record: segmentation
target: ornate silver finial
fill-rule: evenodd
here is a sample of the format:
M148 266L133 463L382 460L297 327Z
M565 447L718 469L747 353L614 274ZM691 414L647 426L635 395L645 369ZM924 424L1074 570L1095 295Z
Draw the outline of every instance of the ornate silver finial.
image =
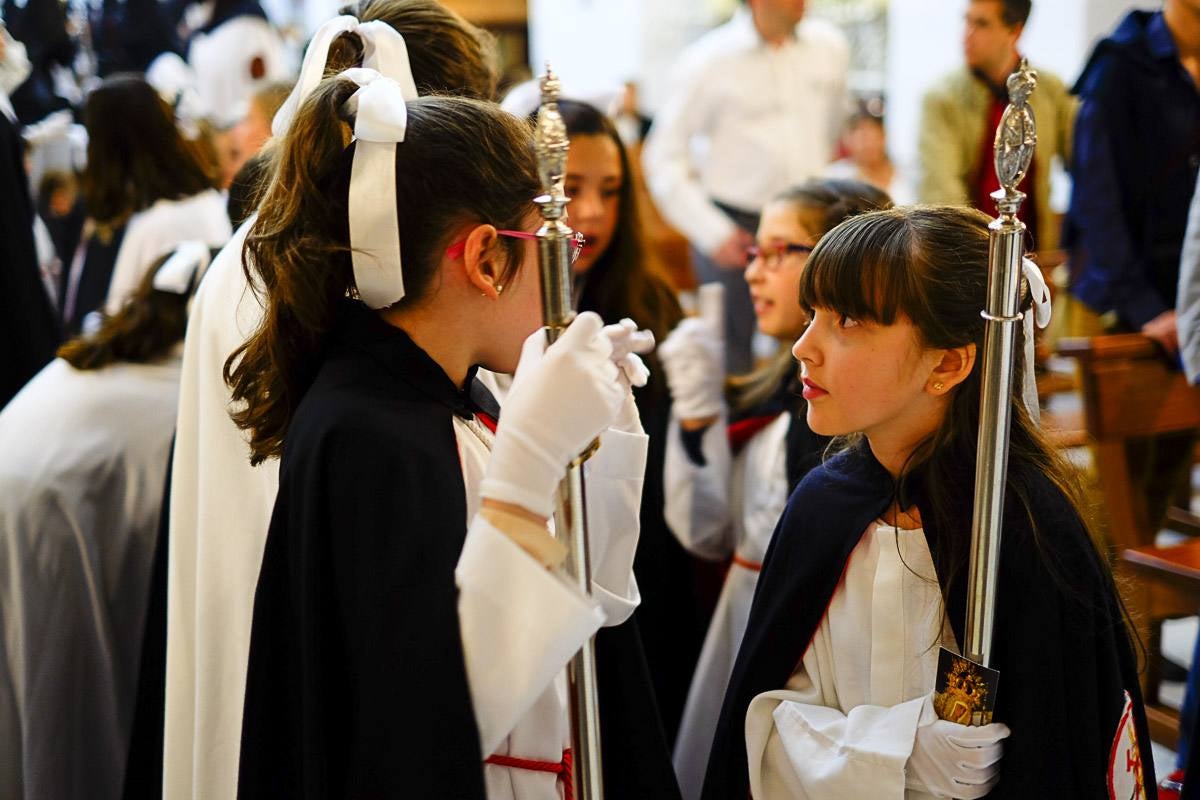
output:
M548 62L545 75L541 79L541 103L537 117L535 136L535 148L543 193L550 198L558 199L564 196L564 180L569 143L566 127L558 109L557 103L562 85Z
M1027 59L1022 59L1016 72L1009 76L1007 83L1009 102L997 129L994 142L995 166L1003 197L997 197L1002 213L1007 210L1004 206L1024 200L1016 188L1026 175L1033 157L1037 139L1035 119L1027 100L1037 84L1037 72L1029 68Z

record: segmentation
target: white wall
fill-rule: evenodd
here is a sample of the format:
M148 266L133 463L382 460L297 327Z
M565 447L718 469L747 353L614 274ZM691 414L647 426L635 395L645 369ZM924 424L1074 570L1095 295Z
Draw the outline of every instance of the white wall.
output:
M567 92L589 95L620 87L626 80L633 79L639 82L643 106L651 111L661 105L664 82L679 50L714 24L720 12L718 4L687 0L529 0L530 61L535 74L539 74L548 57L562 78Z

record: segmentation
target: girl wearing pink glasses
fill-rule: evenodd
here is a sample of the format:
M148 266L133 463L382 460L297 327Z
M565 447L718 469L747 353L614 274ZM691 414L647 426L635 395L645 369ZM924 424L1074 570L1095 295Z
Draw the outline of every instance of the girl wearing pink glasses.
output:
M570 796L571 758L564 667L583 642L603 626L621 626L639 603L632 566L646 442L630 392L645 372L634 351L651 345L650 337L622 325L605 330L596 314L581 314L551 347L544 346L536 247L528 239L540 220L531 198L540 193L528 126L489 103L444 96L403 101L401 86L371 70L355 69L322 81L303 103L278 149L276 169L247 240L254 285L263 295L263 322L226 365L238 425L248 433L252 463L279 457L279 484L255 595L242 728L239 797L407 797L488 800L558 800ZM676 797L677 791L664 748L644 748L650 708L623 708L629 698L649 694L645 676L619 669L638 655L618 636L600 659L601 703L619 707L605 718L605 781L614 797ZM566 549L547 525L566 465L598 435L602 445L587 465L593 587L586 597L560 573ZM517 375L502 409L475 376L480 367ZM358 170L360 157L394 159L385 173Z
M777 355L749 375L725 377L722 339L717 325L703 316L684 320L658 349L674 401L665 468L667 521L682 543L692 552L707 559L732 561L693 677L673 758L684 798L699 798L724 693L745 629L762 559L792 488L819 462L829 440L809 430L790 346L804 331L808 319L799 303L799 280L809 254L819 239L845 219L867 211L891 207L891 200L881 191L857 180L811 180L776 197L764 209L745 273L761 332L781 342Z

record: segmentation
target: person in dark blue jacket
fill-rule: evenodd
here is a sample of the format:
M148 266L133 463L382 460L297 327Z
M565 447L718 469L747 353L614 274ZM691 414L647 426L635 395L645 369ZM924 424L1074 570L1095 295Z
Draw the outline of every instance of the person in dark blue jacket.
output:
M1189 205L1200 161L1200 9L1185 0L1166 0L1162 12L1131 11L1112 34L1098 44L1073 90L1083 100L1075 129L1072 170L1073 188L1065 240L1070 249L1073 268L1072 293L1098 314L1115 311L1122 328L1151 335L1172 355L1177 349L1174 314L1180 256Z

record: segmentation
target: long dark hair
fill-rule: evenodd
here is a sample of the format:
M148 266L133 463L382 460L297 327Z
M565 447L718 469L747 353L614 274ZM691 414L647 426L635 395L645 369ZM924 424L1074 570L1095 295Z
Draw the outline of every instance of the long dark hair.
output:
M607 136L617 147L623 176L618 201L618 218L614 239L586 273L580 304L580 309L596 311L607 322L613 323L625 317L635 320L641 327L651 330L660 342L682 318L683 314L674 292L662 274L643 233L631 164L627 151L610 119L592 105L578 101L563 100L558 104L569 136Z
M892 207L892 200L885 192L870 184L852 179L810 179L775 196L770 202L793 205L803 224L818 240L843 221L858 214ZM795 362L789 345L781 348L775 356L762 366L745 375L729 377L726 388L731 410L744 413L767 401L777 392L784 381L795 374Z
M802 306L832 310L862 320L889 326L902 316L912 321L925 348L949 349L973 344L981 356L986 323L979 313L986 299L990 217L967 207L913 206L868 213L847 220L820 240L801 277L800 294ZM915 449L897 483L897 493L903 510L906 479L918 470L939 530L949 530L954 523L946 510L963 505L959 492L965 475L974 475L983 365L978 359L967 378L954 389L949 410L939 428ZM1095 543L1078 471L1052 446L1027 411L1017 379L1010 395L1012 412L1007 493L1025 513L1044 554L1031 501L1033 484L1048 481L1064 496ZM934 560L945 587L965 568L969 540L963 535L937 536ZM1023 328L1018 326L1014 373L1024 376ZM1060 574L1048 558L1051 575ZM1028 310L1029 297L1026 291L1022 305ZM862 437L847 437L847 445Z
M226 362L223 374L235 401L244 404L231 415L238 426L249 431L253 465L280 454L293 413L319 367L322 346L341 299L356 292L349 252L347 208L351 161L350 127L341 115L342 106L359 86L337 76L325 79L301 105L285 137L276 147L276 165L245 246L250 257L243 262L250 284L262 297L265 313L258 329ZM539 187L530 126L492 104L463 98L421 98L407 104L408 126L404 142L396 146L396 185L405 295L398 308L418 302L427 294L455 226L474 219L504 228L517 228L530 211ZM522 252L517 241L502 238L510 271L519 267Z
M108 78L87 96L84 119L88 134L88 155L81 185L88 215L101 226L119 225L131 215L162 199L178 200L216 186L219 179L215 166L206 156L200 143L185 138L177 128L171 108L144 79L137 75L121 74Z
M149 363L163 359L184 337L187 325L187 310L191 292L173 293L154 289L153 282L158 269L173 254L167 254L156 261L147 271L136 291L115 314L106 317L97 331L72 339L59 348L57 355L78 370L96 370L118 362Z

